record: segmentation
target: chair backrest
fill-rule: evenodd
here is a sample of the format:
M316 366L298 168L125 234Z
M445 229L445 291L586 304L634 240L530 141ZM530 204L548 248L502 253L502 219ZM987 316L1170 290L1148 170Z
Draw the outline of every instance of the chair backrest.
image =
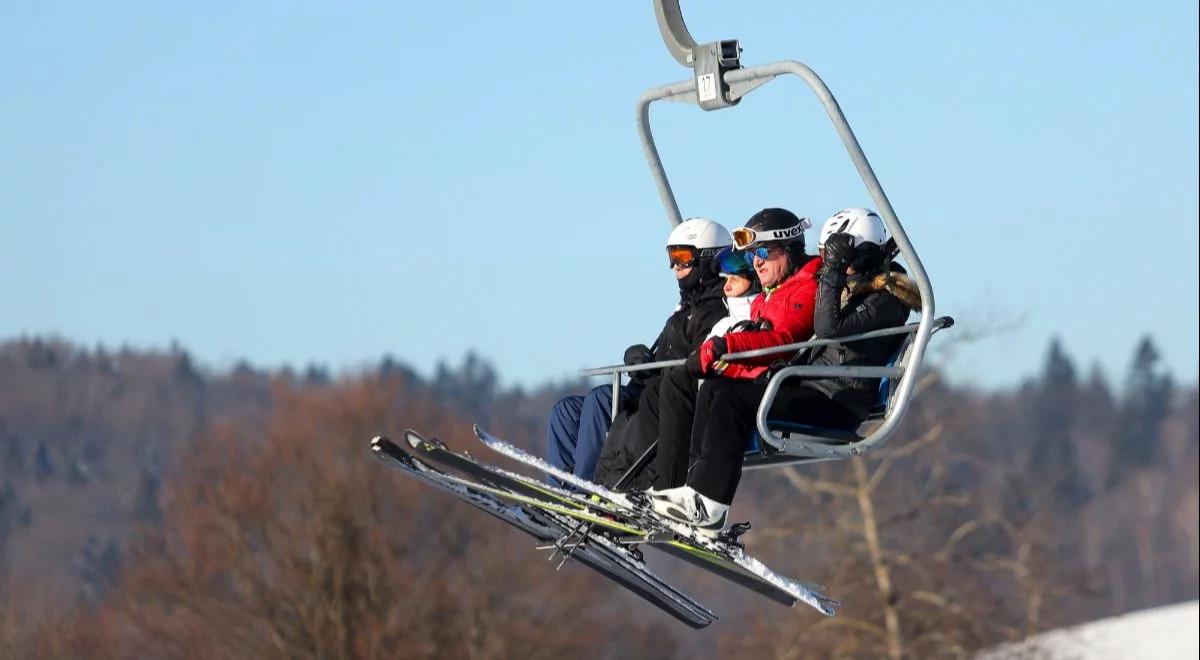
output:
M877 406L884 415L891 408L891 404L903 376L899 378L886 377L881 379ZM913 345L913 334L908 334L892 356L887 365L891 367L899 366L903 368L907 368Z
M888 377L880 378L876 400L871 412L867 419L874 420L883 417L890 408L892 400L901 380ZM897 347L885 365L889 367L906 366L913 342L911 333Z

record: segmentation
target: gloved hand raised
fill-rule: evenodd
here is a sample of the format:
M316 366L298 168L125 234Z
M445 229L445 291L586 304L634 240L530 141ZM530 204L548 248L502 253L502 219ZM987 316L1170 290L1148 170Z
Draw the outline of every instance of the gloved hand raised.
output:
M836 233L827 239L824 246L823 261L824 266L836 272L844 272L846 268L852 264L857 256L854 243L856 237L847 233Z
M623 362L626 366L630 366L648 363L653 361L653 356L649 348L643 344L639 344L628 347L624 353Z

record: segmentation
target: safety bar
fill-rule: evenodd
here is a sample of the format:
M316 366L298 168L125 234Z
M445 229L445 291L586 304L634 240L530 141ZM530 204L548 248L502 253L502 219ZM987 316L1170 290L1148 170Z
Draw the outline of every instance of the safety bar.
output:
M907 325L881 329L842 337L825 339L816 339L791 344L726 354L722 359L727 360L734 360L773 354L798 351L805 348L847 344L865 340L897 335L911 334L919 328L918 322ZM624 373L662 369L683 364L686 359L677 359L634 365L616 365L584 369L578 373L582 377L608 375L615 372ZM946 316L935 320L934 331L953 325L953 318Z
M919 324L907 324L907 325L888 328L836 338L812 340L779 346L727 354L722 359L743 359L756 356L798 351L805 348L835 345L842 345L875 338L913 333L919 328ZM619 411L620 381L622 374L636 372L663 369L684 364L687 359L677 359L633 365L617 365L581 370L580 376L585 377L589 376L612 375L611 407L611 418L615 420ZM951 326L955 323L952 317L946 316L934 320L934 332ZM830 375L835 376L859 377L852 373L840 371ZM881 376L862 375L861 377L890 377L892 373ZM855 367L830 367L834 369L852 369ZM811 374L818 377L822 374Z
M935 298L926 271L836 100L824 82L807 66L792 59L769 64L742 68L725 72L722 77L734 96L747 94L761 84L781 75L794 75L802 80L823 106L866 188L876 209L895 241L912 280L916 283L922 299L921 314L908 357L903 366L908 377L918 373L934 328ZM692 79L649 89L640 96L636 108L637 127L644 153L667 215L668 222L673 228L683 220L651 133L649 110L651 103L661 100L685 100L697 103L697 80ZM859 453L884 442L892 434L907 410L917 378L901 378L883 424L866 438L850 446L822 447L822 451L833 451L835 458ZM817 451L817 441L791 443L765 429L765 406L760 405L760 431L768 444L811 453ZM772 384L780 377L776 374Z

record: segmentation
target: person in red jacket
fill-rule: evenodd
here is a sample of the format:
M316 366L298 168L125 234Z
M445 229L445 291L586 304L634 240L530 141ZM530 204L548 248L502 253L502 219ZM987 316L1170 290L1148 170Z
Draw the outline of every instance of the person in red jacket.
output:
M734 246L744 251L753 264L764 291L751 307L751 328L707 340L687 361L693 376L706 378L697 393L694 381L664 377L660 394L659 446L655 457L658 475L650 501L657 511L695 525L701 532L714 534L721 529L739 479L746 437L713 437L705 433L710 416L753 416L766 386L764 376L772 362L792 356L793 350L740 360L725 360L724 355L805 341L813 335L815 300L821 259L805 253L804 232L811 224L784 209L770 208L757 212L743 227L733 231ZM695 513L696 501L705 513L697 521ZM681 500L691 505L687 512L682 511Z

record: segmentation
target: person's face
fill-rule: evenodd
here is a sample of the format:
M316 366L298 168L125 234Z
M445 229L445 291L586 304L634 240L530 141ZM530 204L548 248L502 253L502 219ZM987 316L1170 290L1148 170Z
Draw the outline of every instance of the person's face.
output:
M725 280L723 290L726 297L739 297L745 295L750 289L752 285L750 279L737 275L731 275L724 278Z
M686 278L692 271L693 267L689 266L685 267L677 264L672 266L674 272L676 277L677 281Z
M768 257L764 259L755 254L754 259L754 268L763 287L771 287L776 285L786 277L788 268L788 259L786 251L782 246L774 245L768 247Z

